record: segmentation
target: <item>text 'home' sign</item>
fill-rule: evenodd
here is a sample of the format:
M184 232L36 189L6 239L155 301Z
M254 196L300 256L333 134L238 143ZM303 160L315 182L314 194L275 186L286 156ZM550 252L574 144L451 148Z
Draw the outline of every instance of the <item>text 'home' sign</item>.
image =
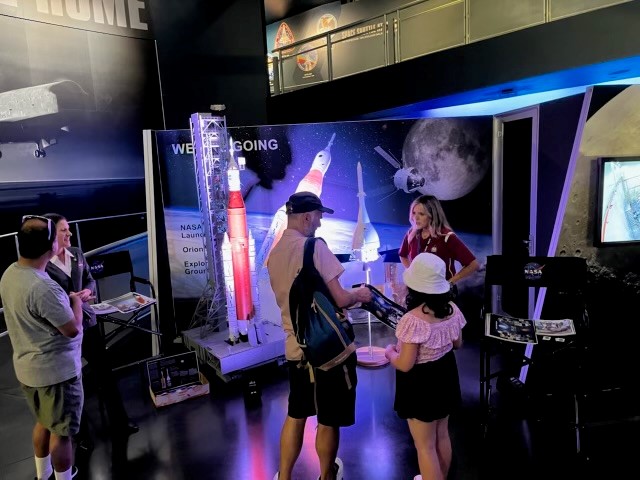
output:
M151 38L150 15L148 9L148 0L0 0L0 14L32 20L98 32L134 37Z

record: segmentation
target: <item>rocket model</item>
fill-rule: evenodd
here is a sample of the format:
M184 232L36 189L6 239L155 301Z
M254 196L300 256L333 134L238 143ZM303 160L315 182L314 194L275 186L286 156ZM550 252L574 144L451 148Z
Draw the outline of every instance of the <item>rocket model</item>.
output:
M358 199L359 203L358 218L353 237L352 246L353 253L357 260L367 263L377 260L379 256L378 250L380 247L380 241L378 235L370 221L365 204L365 196L361 165L359 161L357 165Z
M228 310L230 342L235 343L239 335L248 335L249 321L253 319L255 313L252 296L252 276L255 276L255 270L251 272L250 251L250 244L256 245L252 240L247 224L246 210L241 191L239 168L232 154L228 170L229 199L227 207L228 227L222 246Z
M335 138L335 132L325 148L317 153L313 161L309 171L299 183L294 193L305 191L313 193L320 198L324 176L331 162L331 154L330 150ZM271 251L279 241L287 225L286 205L282 205L277 211L274 216L268 232L257 257L257 264L259 269L265 266Z

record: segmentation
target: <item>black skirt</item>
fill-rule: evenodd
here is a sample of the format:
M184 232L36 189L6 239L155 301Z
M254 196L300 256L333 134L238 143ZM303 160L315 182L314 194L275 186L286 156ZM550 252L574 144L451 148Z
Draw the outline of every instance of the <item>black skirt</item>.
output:
M438 360L431 362L417 364L408 372L396 371L396 388L394 408L400 418L404 419L413 418L426 422L442 419L454 412L459 406L461 402L461 395L457 365L454 353L450 351Z

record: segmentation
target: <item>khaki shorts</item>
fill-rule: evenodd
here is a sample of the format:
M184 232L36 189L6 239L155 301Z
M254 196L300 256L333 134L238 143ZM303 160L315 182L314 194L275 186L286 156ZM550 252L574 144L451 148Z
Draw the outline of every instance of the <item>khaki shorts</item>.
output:
M20 384L26 397L29 407L39 423L52 433L59 436L68 437L78 433L80 425L80 420L84 399L81 375L57 384L41 387L31 387Z

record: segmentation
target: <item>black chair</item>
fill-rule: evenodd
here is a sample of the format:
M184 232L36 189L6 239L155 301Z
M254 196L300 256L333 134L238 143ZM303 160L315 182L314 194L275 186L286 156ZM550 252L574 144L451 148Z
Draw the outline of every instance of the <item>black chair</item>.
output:
M87 257L91 273L96 282L96 302L104 302L110 300L101 294L101 289L108 290L110 299L123 295L138 293L136 288L138 284L148 286L150 293L149 297L154 300L156 299L155 289L149 280L134 275L133 267L129 251L125 250L111 253L100 254ZM162 336L161 332L141 325L141 320L153 311L156 320L159 319L156 301L126 313L104 313L96 312L107 345L122 331L127 328L136 329L153 335ZM109 322L118 326L106 333L102 322ZM114 296L113 291L118 292Z

